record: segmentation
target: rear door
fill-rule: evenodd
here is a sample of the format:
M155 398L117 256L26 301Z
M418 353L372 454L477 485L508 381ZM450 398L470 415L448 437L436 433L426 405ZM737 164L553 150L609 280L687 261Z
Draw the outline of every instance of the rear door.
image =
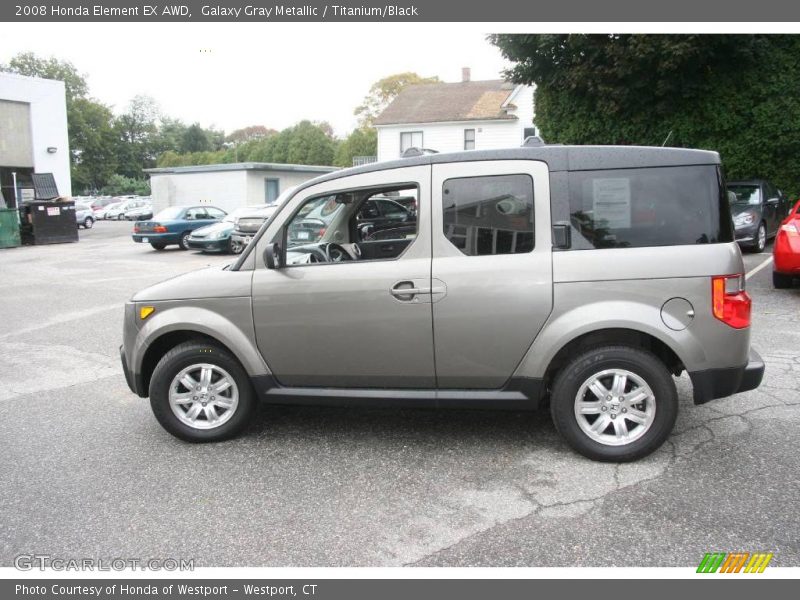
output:
M500 389L510 378L551 312L552 306L552 278L549 173L546 164L538 161L482 161L434 165L432 173L432 285L447 291L433 298L433 315L437 386L441 389Z

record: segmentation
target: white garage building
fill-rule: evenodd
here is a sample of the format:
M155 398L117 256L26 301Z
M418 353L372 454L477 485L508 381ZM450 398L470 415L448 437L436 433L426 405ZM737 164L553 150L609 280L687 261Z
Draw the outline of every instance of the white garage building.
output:
M7 204L13 207L15 198L24 200L33 199L31 173L53 173L60 195L71 196L70 155L68 136L65 84L61 81L29 77L0 72L0 190ZM17 190L13 188L16 179Z
M229 212L242 206L272 203L285 190L320 175L337 170L336 167L325 166L247 162L240 163L176 167L145 169L150 176L154 213L167 207L195 204L210 204Z

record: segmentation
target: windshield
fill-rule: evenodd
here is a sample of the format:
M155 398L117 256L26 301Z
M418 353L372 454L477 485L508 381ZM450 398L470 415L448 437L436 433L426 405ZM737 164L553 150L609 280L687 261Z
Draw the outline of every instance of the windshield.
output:
M182 213L184 209L181 207L168 207L159 212L154 218L154 220L171 220L179 218Z
M730 193L729 196L731 204L735 204L760 205L760 190L758 186L754 185L733 185L729 184L727 188Z

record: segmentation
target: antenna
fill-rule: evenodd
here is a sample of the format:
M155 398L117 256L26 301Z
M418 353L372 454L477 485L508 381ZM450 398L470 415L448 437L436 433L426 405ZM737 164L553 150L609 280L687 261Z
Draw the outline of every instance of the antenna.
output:
M671 129L661 145L661 147L664 147L669 140L672 135L673 131Z

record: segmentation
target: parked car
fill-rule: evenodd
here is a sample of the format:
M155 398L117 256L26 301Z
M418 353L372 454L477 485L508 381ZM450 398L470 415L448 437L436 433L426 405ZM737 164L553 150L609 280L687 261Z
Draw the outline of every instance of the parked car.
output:
M105 218L108 219L124 220L127 212L135 209L144 207L149 205L148 201L140 199L128 199L113 207L106 209Z
M135 223L132 236L133 241L139 243L149 243L155 250L162 250L169 245L177 245L184 250L189 250L188 239L193 231L200 228L222 220L226 214L224 210L211 206L202 205L198 206L182 206L166 208L154 216L153 220L140 221Z
M76 221L78 227L84 227L85 229L89 229L93 227L95 220L94 214L91 205L87 204L80 204L76 203L75 206Z
M194 230L188 238L187 243L190 248L199 249L205 252L228 252L234 254L240 254L246 246L232 239L237 220L242 217L246 217L265 207L261 206L255 207L242 207L229 213L219 222Z
M141 206L125 211L124 216L125 220L134 221L147 220L153 218L153 209L152 204L148 202L144 202Z
M657 450L672 431L680 402L673 377L688 371L696 405L758 387L765 365L750 345L751 300L745 289L744 264L735 239L717 152L673 148L534 146L507 150L435 154L335 171L302 184L288 196L234 264L187 273L139 291L126 305L121 359L127 383L136 394L149 398L155 417L166 430L185 441L206 442L232 437L247 425L257 399L284 404L362 404L530 409L548 406L557 429L575 450L595 460L628 462ZM419 219L400 228L392 240L384 228L379 239L359 241L358 216L366 203L391 191L420 198ZM323 206L326 230L304 239L300 225Z
M231 234L231 239L232 251L237 254L242 252L249 243L265 221L277 210L278 204L267 205L251 206L244 209L236 215L234 222L234 228Z
M94 209L94 215L96 219L103 220L107 219L107 213L112 210L115 210L120 207L123 203L121 202L112 202L105 206L101 206Z
M799 200L782 223L777 234L773 248L773 283L775 288L788 288L792 286L793 278L800 277L800 202Z
M736 240L742 248L754 252L761 252L765 249L767 241L775 236L782 221L787 214L789 206L788 199L779 189L769 182L764 180L751 180L747 181L735 181L727 184L731 204L730 206L734 224Z
M416 199L412 196L403 196L405 203L414 207L413 211L394 199L384 196L369 199L361 209L357 217L359 235L363 239L369 236L374 236L384 229L394 229L409 223L416 223Z

